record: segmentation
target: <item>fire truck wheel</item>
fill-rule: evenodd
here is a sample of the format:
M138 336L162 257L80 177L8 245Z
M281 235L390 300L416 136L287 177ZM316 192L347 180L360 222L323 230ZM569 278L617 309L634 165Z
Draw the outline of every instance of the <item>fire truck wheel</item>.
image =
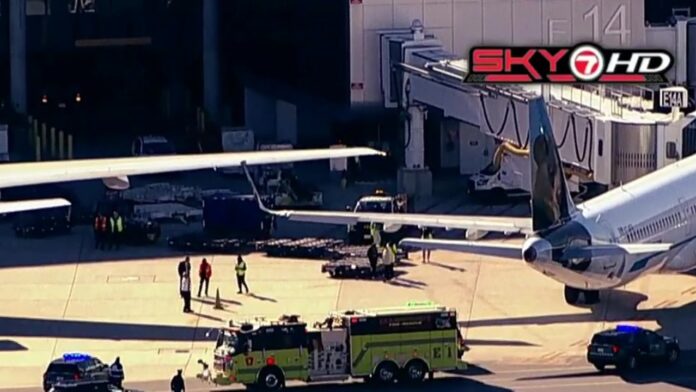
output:
M393 362L388 361L384 361L378 365L373 376L373 378L377 383L382 384L389 384L393 383L396 379L398 368Z
M419 383L423 381L428 371L427 366L422 360L418 359L414 359L407 363L403 370L403 380L409 383Z
M277 391L283 388L284 384L284 378L282 372L278 368L272 367L267 367L261 371L258 377L257 384L262 391Z

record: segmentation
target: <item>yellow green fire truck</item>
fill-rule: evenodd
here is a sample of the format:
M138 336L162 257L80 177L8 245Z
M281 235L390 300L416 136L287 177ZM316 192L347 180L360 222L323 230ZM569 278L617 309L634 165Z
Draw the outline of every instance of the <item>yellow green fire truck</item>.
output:
M422 382L427 374L432 378L433 372L460 369L467 367L461 360L465 347L458 328L455 309L431 304L412 304L402 307L330 313L328 318L310 328L296 316L284 316L278 321L269 322L263 321L247 322L220 330L214 353L214 381L220 385L239 383L269 391L282 389L287 380L299 380L307 382L340 381L350 378L362 378L382 384Z

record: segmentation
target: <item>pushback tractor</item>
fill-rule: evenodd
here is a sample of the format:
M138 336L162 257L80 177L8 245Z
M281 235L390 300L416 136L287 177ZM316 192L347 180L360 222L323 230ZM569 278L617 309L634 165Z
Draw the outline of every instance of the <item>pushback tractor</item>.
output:
M465 349L457 323L456 311L452 308L426 303L409 305L401 307L331 313L323 322L317 323L311 328L297 316L282 316L279 321L256 320L237 325L230 321L230 327L219 330L214 357L214 380L219 385L239 383L269 391L280 390L289 379L310 382L342 381L351 378L362 378L379 384L406 383L419 383L437 371L449 371L467 368L461 358Z

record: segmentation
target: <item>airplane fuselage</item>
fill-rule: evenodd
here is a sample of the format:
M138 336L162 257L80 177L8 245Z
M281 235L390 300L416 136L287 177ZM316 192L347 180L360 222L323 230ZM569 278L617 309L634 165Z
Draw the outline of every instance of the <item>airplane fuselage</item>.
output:
M696 179L696 157L690 157L604 194L577 206L578 211L573 215L571 220L556 228L537 234L536 237L548 238L554 248L576 245L623 243L669 243L674 245L667 251L649 254L603 256L563 263L549 259L531 263L531 267L568 286L580 289L591 290L605 289L618 287L648 273L677 273L696 268Z

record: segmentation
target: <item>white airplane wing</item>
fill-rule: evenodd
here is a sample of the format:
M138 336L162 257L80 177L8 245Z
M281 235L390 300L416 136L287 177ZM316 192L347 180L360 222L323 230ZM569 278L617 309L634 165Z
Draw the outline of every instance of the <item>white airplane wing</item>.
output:
M423 249L432 249L445 250L514 259L522 259L522 246L518 244L511 244L498 241L482 242L477 242L458 240L425 239L413 238L405 238L400 241L400 245L410 246ZM672 244L666 243L641 243L637 244L610 244L583 246L567 248L558 259L562 260L582 258L603 257L629 254L633 255L665 252L671 248Z
M16 201L0 202L0 214L25 211L48 208L70 206L70 202L64 199L56 198L51 199L44 199L20 201Z
M532 234L531 218L479 216L419 214L401 213L396 214L390 213L327 211L272 210L265 206L248 171L245 172L261 209L267 213L285 218L294 221L346 225L350 225L361 222L368 223L382 223L385 227L407 225L432 228L461 229L480 231L502 232L508 234Z
M0 188L69 181L97 179L122 178L128 176L227 167L239 166L244 162L248 165L271 164L372 155L384 155L379 151L368 148L341 148L337 149L320 149L244 152L164 156L117 158L19 163L0 164Z
M522 255L522 246L519 244L511 244L498 241L484 242L478 242L459 240L420 239L418 238L405 238L399 242L401 246L410 246L423 249L448 250L458 252L468 253L505 258L516 259L521 259Z
M327 159L344 158L385 154L371 148L339 148L337 149L318 149L244 152L166 156L115 158L0 164L0 188L80 180L103 179L106 184L127 183L127 176L239 166L244 163L248 165L261 165ZM66 200L58 199L28 201L4 202L0 203L0 213L6 213L69 205Z

